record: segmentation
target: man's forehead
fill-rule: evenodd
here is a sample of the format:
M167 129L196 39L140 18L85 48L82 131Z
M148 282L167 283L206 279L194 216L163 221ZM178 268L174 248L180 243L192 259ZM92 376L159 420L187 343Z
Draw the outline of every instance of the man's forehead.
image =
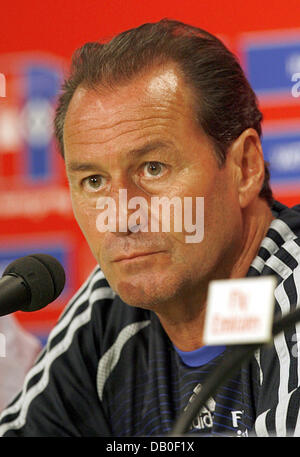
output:
M150 70L141 73L126 83L115 83L111 88L104 84L100 84L92 87L81 85L77 88L71 100L67 113L75 114L83 119L87 114L90 115L93 111L98 113L123 112L127 110L130 106L134 111L135 107L146 106L152 107L170 103L184 106L187 99L187 88L179 71L174 64L155 67Z
M193 100L190 88L186 85L177 67L165 65L140 75L126 84L108 88L104 86L90 88L83 86L78 87L70 104L65 121L64 136L65 153L71 146L78 149L82 145L89 147L105 147L109 150L114 150L120 141L135 143L138 148L145 139L149 140L170 141L173 137L190 135L194 132L199 135L199 126L194 115Z

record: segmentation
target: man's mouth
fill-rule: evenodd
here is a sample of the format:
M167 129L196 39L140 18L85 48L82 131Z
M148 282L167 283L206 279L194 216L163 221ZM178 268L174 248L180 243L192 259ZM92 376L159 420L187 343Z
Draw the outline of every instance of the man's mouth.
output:
M137 259L141 259L150 256L160 253L165 252L163 251L155 251L153 252L135 252L117 257L114 261L115 262L124 262L133 260Z

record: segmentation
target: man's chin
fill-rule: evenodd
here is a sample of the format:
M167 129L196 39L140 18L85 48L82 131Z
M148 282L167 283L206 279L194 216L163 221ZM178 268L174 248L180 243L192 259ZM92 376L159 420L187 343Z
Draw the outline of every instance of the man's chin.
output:
M116 288L116 292L125 303L131 306L145 309L156 310L160 309L161 305L171 300L172 300L172 296L166 288L160 287L156 285L151 285L149 281L148 284L135 284L128 282L124 281L120 281Z
M186 297L187 290L190 290L190 283L181 272L171 268L160 268L160 271L140 271L133 274L118 274L114 271L108 271L104 273L111 287L124 302L131 306L148 309L156 310L161 309L169 303L171 304L175 301L182 300Z

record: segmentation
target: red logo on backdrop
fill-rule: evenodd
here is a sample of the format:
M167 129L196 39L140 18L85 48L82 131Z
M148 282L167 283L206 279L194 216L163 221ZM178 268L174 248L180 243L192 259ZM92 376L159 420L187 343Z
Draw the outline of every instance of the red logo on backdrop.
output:
M62 160L59 156L53 133L53 120L57 96L63 79L64 61L51 55L18 53L6 56L0 56L0 91L2 96L0 103L0 218L33 217L43 218L52 213L64 215L71 214L71 207L69 195L65 182Z

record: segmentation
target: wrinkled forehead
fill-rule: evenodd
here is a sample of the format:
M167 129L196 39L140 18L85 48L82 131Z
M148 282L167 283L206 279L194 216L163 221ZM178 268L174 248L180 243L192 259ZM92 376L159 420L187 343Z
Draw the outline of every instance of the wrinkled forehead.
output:
M106 113L108 117L113 115L116 111L120 113L124 111L132 110L134 112L136 108L144 107L148 107L160 109L166 108L172 105L175 110L176 105L191 112L191 108L193 98L191 89L186 85L181 74L176 65L171 64L160 66L141 73L133 79L126 83L118 84L108 88L106 85L101 85L90 87L83 84L77 88L72 98L67 111L65 122L67 122L71 115L84 120L87 116L91 117L92 113Z
M126 151L139 150L150 143L176 143L179 149L184 149L190 138L201 135L202 143L204 133L196 121L191 101L192 97L180 73L176 68L171 66L155 68L151 71L140 75L128 83L111 88L101 86L92 88L83 86L78 87L71 101L65 122L64 133L64 146L65 154L70 160L70 155L79 157L92 155L101 152L102 157L110 158L122 152L127 156Z

